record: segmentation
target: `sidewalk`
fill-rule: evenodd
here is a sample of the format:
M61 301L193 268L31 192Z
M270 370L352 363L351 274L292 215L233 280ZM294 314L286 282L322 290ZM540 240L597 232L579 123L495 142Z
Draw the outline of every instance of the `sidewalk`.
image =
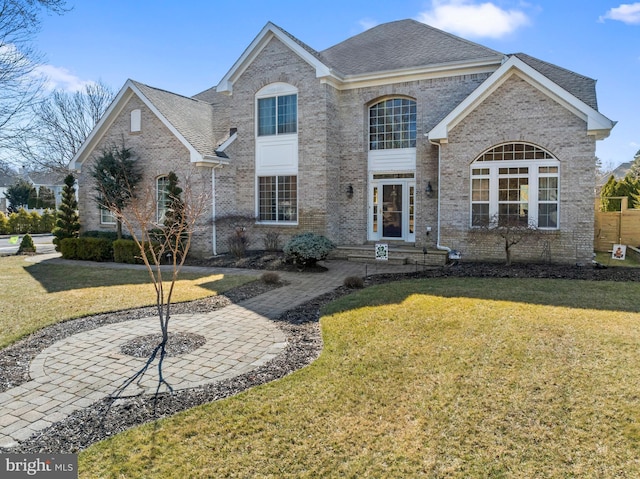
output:
M242 374L256 368L277 356L286 346L286 337L272 320L285 311L341 286L345 277L415 271L414 265L366 264L332 260L323 263L329 270L324 273L300 273L278 272L288 285L264 294L210 313L172 315L173 332L188 332L204 336L207 342L192 353L166 358L163 369L174 390L196 387ZM157 318L151 317L101 327L60 340L37 355L30 365L30 381L0 394L0 447L11 447L35 433L66 417L73 412L109 395L144 364L145 359L124 355L120 350L121 345L134 338L158 332ZM139 385L130 385L124 394L153 393L157 382L154 368ZM225 268L184 267L184 271L198 271L207 273L244 274L260 275L262 271ZM95 262L95 266L134 268L141 266ZM39 255L36 260L65 261L53 255Z

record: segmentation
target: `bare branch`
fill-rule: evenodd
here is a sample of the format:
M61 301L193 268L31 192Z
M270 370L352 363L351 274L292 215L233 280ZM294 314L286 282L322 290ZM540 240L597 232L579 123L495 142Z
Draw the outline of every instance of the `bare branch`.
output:
M470 232L471 236L476 238L477 241L481 241L488 237L500 238L503 242L507 265L511 265L512 259L512 247L520 243L524 240L539 236L541 232L537 227L534 222L528 221L524 221L523 218L504 215L500 218L497 214L488 222L476 224Z
M82 91L71 93L60 91L55 91L42 101L30 107L32 120L24 125L23 132L10 142L13 148L27 163L58 171L66 171L70 162L107 109L115 96L113 90L102 82L88 84Z
M31 41L40 26L40 16L45 11L61 14L67 10L65 0L0 0L0 148L8 148L16 139L25 134L25 122L29 113L29 107L37 102L45 80L35 73L41 58L31 46Z
M148 179L142 186L132 182L126 182L121 186L128 191L129 202L119 203L108 197L104 204L125 227L135 242L140 253L140 259L146 267L155 290L158 316L162 339L144 366L115 391L114 397L121 395L128 385L141 380L159 354L157 395L163 385L170 391L173 390L163 374L162 366L169 337L169 324L171 316L171 301L179 273L190 250L192 237L199 227L199 222L210 202L210 194L194 190L194 184L187 171L183 188L176 188L167 191L168 195L167 213L164 218L157 218L157 196L155 181ZM166 286L163 277L163 263L170 257L169 270L171 274ZM177 185L176 175L170 172L169 177L174 177Z

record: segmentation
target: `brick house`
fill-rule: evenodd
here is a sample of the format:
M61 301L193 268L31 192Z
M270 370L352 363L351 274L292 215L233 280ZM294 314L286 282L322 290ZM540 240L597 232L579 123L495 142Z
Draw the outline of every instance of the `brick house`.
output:
M382 242L419 251L459 250L469 259L503 259L503 243L474 235L477 225L508 220L537 226L553 261L588 262L593 252L595 141L606 138L615 124L598 111L594 80L521 53L506 55L412 20L404 20L379 25L319 53L272 23L267 24L216 86L189 98L128 80L70 165L78 172L81 223L86 231L115 227L92 200L92 180L87 165L108 145L125 143L143 163L147 178L162 189L168 171L182 173L211 194L213 200L195 240L193 254L208 256L226 251L230 225L219 220L235 214L247 218L256 248L264 231L278 231L282 240L300 232L315 231L343 246L362 246ZM519 250L516 259L528 260L540 258L540 243Z

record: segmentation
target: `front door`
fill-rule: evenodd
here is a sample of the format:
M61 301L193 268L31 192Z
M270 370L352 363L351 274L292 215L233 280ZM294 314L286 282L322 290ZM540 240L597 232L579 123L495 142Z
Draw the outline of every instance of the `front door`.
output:
M404 179L392 178L376 179L375 175L371 186L370 201L370 217L369 240L396 240L410 242L415 242L414 216L415 198L415 181L411 178Z

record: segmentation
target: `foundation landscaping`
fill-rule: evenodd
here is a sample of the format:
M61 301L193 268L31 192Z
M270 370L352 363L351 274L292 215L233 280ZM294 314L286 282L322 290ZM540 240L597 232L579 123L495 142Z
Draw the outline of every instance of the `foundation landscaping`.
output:
M573 266L461 264L408 274L364 278L362 289L344 286L284 314L277 322L288 337L287 351L256 371L224 383L157 397L122 401L107 414L99 402L19 445L14 451L79 452L80 477L156 478L265 477L315 478L320 477L635 477L640 475L640 397L637 386L640 382L640 270L636 267L582 268ZM1 316L0 356L50 328L59 328L57 335L87 315L119 310L114 316L127 316L143 305L130 288L149 288L142 277L99 271L87 265L28 265L22 257L0 258L0 301L11 309ZM248 278L185 275L181 307L202 308L226 291L231 299Z

